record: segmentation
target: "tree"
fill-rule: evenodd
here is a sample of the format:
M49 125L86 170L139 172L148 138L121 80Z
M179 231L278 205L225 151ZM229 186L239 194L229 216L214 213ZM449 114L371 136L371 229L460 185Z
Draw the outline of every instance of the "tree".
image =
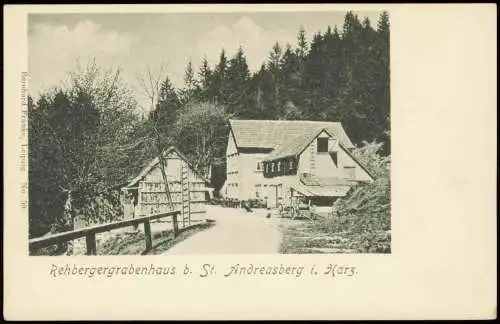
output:
M302 111L296 107L296 105L291 101L287 101L283 107L282 119L287 120L299 120L303 119Z
M194 98L194 96L197 86L197 82L194 71L192 66L192 62L193 61L189 60L185 70L184 81L184 86L185 86L182 92L182 102L185 103L189 102L190 100Z
M218 63L216 66L213 77L213 84L215 92L215 96L214 101L217 104L225 104L227 99L227 78L226 74L227 74L228 63L224 48L223 50L222 48Z
M214 74L209 65L208 61L206 57L204 57L199 72L198 71L199 83L197 97L198 100L203 101L215 102L216 93L214 85L214 79L213 81Z
M301 25L298 32L297 37L297 46L296 53L298 58L301 63L305 60L306 56L308 53L308 45L306 37L306 33L304 27Z
M53 228L60 231L73 229L74 209L67 215L63 215L62 202L72 199L73 208L80 210L84 216L93 217L85 213L85 204L89 198L97 194L102 184L96 163L97 157L96 152L98 144L98 131L100 124L100 114L90 96L80 90L73 96L60 89L55 92L41 97L36 108L31 104L31 122L29 143L33 151L30 155L30 185L34 185L30 191L30 203L38 208L31 211L40 215L31 215L33 228L29 231L35 235ZM54 195L55 206L46 202L52 198L46 196L47 192ZM38 222L37 218L41 221L42 225ZM54 212L53 216L48 214Z
M64 175L62 171L64 161L60 151L62 148L59 142L59 134L53 127L53 119L57 116L53 104L55 93L43 93L35 104L30 96L28 103L28 110L29 118L28 123L29 131L28 144L30 148L28 157L29 161L29 237L35 237L43 235L55 226L63 228L67 221L63 219L63 206L66 199L66 195L61 190L60 186L63 182Z
M277 41L273 46L271 51L269 55L268 68L268 69L273 75L278 76L280 71L282 58L282 51L281 47Z
M315 34L311 43L310 51L305 60L303 72L303 91L306 95L305 105L308 112L306 116L308 119L315 120L324 120L325 116L324 111L326 110L325 103L327 96L327 83L328 85L327 75L325 67L328 65L324 40L319 32Z
M376 85L375 96L377 103L377 108L379 112L378 120L380 124L380 128L383 130L379 137L384 144L382 151L386 154L390 154L390 136L387 134L390 129L390 47L390 25L388 13L384 11L380 16L377 27L374 54L379 60L375 70Z
M281 95L284 100L291 100L296 103L302 103L303 98L301 94L300 86L301 82L301 73L299 64L299 60L297 55L292 49L290 44L287 44L284 53L283 52L280 68L280 75L281 73L280 81L282 85Z
M136 104L129 92L120 79L120 69L102 71L92 59L87 65L69 73L69 77L63 88L58 88L44 93L36 103L29 101L30 153L29 160L30 176L30 235L39 236L50 230L57 232L72 229L74 216L78 215L88 222L109 221L120 217L120 206L116 196L108 189L130 176L129 172L134 166L135 155L133 149L141 145L132 145L131 141L139 141L133 136L135 126L139 121L136 114Z
M165 151L171 143L171 139L168 135L166 136L161 130L158 119L149 118L149 119L145 121L145 126L147 130L146 134L146 138L151 141L155 150L154 155L159 159L159 166L164 183L164 189L170 209L173 210L174 206L172 202L167 175L165 170L167 165L164 154ZM158 104L161 91L161 82L163 71L163 64L162 64L158 73L154 74L149 66L145 73L140 77L139 81L144 91L150 102L150 109L154 109Z
M227 97L225 105L229 113L234 113L240 117L244 118L250 114L253 107L251 107L250 100L249 86L250 72L242 46L240 46L235 54L229 62L226 75L226 91Z
M259 118L264 119L276 119L278 114L275 104L275 96L276 92L274 86L274 79L272 73L266 69L265 64L262 64L260 69L252 78L250 82L251 86L251 90L254 95L250 104L255 109L247 112L246 117L251 119L255 119Z
M155 109L150 112L150 117L158 127L159 131L166 136L171 136L172 125L174 125L177 119L178 113L181 108L182 104L177 93L177 91L168 77L166 77L160 86L158 97Z
M189 103L188 109L183 109L175 126L175 141L179 147L183 148L183 151L192 163L194 168L201 174L206 175L210 174L212 168L225 170L225 153L227 142L227 138L229 131L228 127L230 115L225 110L222 106L217 105L210 103ZM214 179L214 187L220 188L224 180L219 177Z

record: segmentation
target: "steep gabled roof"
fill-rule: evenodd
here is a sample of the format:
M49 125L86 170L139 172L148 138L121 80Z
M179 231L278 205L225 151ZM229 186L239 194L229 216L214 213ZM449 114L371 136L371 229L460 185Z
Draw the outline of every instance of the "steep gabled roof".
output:
M263 161L267 162L293 156L298 156L309 146L311 142L323 132L325 132L331 137L333 137L331 133L326 129L320 128L308 135L302 136L297 136L291 138L283 144L278 146L271 152L267 156ZM368 174L370 178L374 179L373 175L340 141L338 145L345 153Z
M309 136L313 132L321 128L326 129L332 135L338 138L343 145L347 148L353 148L354 146L343 129L341 123L337 122L310 121L294 120L243 120L231 119L230 124L231 130L234 136L237 148L274 148L286 142L292 137Z
M145 176L160 162L159 157L155 157L147 166L143 168L139 175L130 181L125 187L129 187L133 186L138 182ZM177 154L179 158L180 158L186 162L191 170L199 177L203 180L209 185L210 181L196 172L192 165L186 157L176 148L176 147L172 146L163 152L163 155L166 157L173 152Z
M264 161L271 161L284 158L298 155L302 153L305 148L318 136L323 132L325 132L331 137L333 137L327 129L323 128L320 128L308 134L307 134L290 138L282 144L277 146L272 152L268 154Z

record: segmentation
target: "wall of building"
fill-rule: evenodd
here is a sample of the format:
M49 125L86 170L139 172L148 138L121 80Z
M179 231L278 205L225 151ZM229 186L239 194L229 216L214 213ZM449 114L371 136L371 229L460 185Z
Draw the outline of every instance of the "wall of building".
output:
M291 197L291 184L295 183L298 179L296 175L288 175L284 176L278 176L273 178L267 179L267 207L274 208L281 204L284 205L289 205Z
M206 208L206 182L190 169L185 161L175 156L166 159L167 164L165 168L169 185L169 189L174 209L180 210L182 206L181 179L181 166L188 169L189 188L190 200L190 214L191 222L204 221ZM156 214L166 212L170 210L170 206L166 192L162 174L160 167L157 164L139 183L138 208L135 210L140 214L135 216L137 217Z
M225 186L223 195L228 198L232 198L235 199L239 197L239 184L240 180L239 167L239 158L237 148L233 137L230 133L226 153L226 179Z
M369 181L370 177L367 172L363 170L355 160L351 158L349 154L344 149L339 146L337 141L333 138L330 138L329 143L329 151L337 152L337 164L335 164L329 153L318 153L317 150L317 137L303 152L299 157L298 175L305 173L309 173L319 177L334 177L359 181ZM350 168L354 168L354 176L351 178ZM321 133L319 138L329 136L325 133Z
M262 187L265 182L261 161L265 158L267 154L259 153L239 153L238 167L239 171L239 200L245 200L257 198L258 193L257 195L256 191L259 185ZM260 170L258 170L258 163L260 163Z

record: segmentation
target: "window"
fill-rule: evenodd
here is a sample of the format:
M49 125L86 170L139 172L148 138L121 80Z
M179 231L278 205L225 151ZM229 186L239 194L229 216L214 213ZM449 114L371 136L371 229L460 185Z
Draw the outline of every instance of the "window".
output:
M320 153L324 153L328 152L328 138L318 138L317 141L317 152Z
M271 172L274 172L275 167L275 163L273 162L271 165Z
M292 170L294 166L293 160L290 160L289 163L289 169Z
M257 162L257 170L260 171L261 169L261 163L259 162Z
M280 160L277 164L277 172L280 172L281 166L281 162Z

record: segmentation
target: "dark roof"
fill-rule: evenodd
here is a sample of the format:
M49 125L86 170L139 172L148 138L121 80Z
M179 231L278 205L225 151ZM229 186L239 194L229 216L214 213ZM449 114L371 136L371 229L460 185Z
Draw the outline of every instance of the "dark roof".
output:
M244 147L249 148L253 147L258 148L274 148L285 143L292 137L297 138L308 136L319 129L326 129L332 136L337 137L344 146L348 148L353 148L354 146L343 129L341 123L337 122L310 121L294 120L243 120L231 119L230 124L231 128L236 144L238 148Z
M155 157L146 167L144 167L140 173L126 185L126 187L130 187L135 185L138 182L145 176L160 162L159 157ZM177 154L180 158L186 162L191 170L198 176L208 184L211 182L207 179L198 173L196 171L193 167L191 163L189 161L176 147L172 146L165 150L163 154L165 156L173 152Z

